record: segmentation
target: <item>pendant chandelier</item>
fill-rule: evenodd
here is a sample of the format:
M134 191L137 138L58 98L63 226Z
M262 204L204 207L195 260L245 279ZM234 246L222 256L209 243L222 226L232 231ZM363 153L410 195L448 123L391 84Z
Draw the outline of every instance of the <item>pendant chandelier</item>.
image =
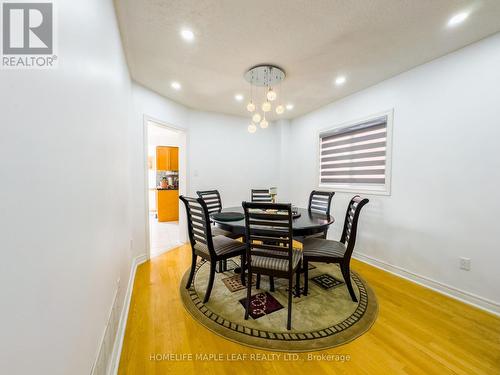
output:
M283 114L285 109L282 103L282 98L278 97L277 88L281 92L281 82L286 76L284 71L279 67L271 65L257 65L248 70L243 77L250 83L250 101L246 107L251 116L252 121L248 127L249 133L254 133L257 129L257 123L263 129L267 128L269 124L266 118L274 109L275 113L279 115Z

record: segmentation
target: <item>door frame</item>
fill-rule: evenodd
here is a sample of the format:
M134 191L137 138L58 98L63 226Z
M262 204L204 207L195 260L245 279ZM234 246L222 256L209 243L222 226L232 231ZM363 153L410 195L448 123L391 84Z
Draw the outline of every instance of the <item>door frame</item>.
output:
M186 195L189 190L188 156L188 130L168 123L148 115L143 114L143 136L144 140L143 145L144 189L145 215L146 248L148 259L151 255L150 236L150 225L149 214L150 210L149 203L149 190L148 167L148 123L151 122L158 126L162 127L168 130L175 131L180 134L179 149L179 195ZM184 210L181 210L181 205L179 205L179 242L184 243L188 242L187 223L187 219Z

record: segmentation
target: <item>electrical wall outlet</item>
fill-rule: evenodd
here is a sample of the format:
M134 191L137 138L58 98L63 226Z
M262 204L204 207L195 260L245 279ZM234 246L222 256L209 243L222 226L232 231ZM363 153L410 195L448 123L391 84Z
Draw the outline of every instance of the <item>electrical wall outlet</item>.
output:
M460 269L468 271L470 271L471 267L471 260L470 258L460 257Z

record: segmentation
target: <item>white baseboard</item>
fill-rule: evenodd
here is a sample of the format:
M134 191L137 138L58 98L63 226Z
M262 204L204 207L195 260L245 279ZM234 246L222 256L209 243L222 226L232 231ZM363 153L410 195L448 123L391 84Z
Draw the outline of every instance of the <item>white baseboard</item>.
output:
M107 317L106 325L100 340L97 352L97 354L90 373L92 375L103 375L107 374L107 370L109 367L110 360L112 353L112 346L114 342L119 319L117 311L118 299L118 285L117 285Z
M130 304L134 283L137 267L148 260L148 254L143 254L133 259L126 292L118 326L109 368L108 374L112 375L116 375L118 371L121 354L128 316Z
M416 283L440 293L474 306L491 313L500 316L500 303L481 297L469 292L463 291L451 286L432 279L412 272L400 267L358 252L353 253L353 257L358 260L398 276Z

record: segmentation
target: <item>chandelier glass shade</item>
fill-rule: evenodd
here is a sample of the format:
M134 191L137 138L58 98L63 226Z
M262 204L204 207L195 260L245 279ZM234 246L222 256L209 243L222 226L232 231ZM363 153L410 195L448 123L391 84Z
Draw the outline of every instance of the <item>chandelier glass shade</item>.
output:
M248 126L248 132L251 133L255 133L255 132L257 129L256 125L252 123L249 125Z
M262 104L262 111L265 112L269 112L271 109L271 103L268 101L267 101Z
M269 88L269 89L266 96L268 101L272 101L276 100L277 96L276 92L271 88Z

